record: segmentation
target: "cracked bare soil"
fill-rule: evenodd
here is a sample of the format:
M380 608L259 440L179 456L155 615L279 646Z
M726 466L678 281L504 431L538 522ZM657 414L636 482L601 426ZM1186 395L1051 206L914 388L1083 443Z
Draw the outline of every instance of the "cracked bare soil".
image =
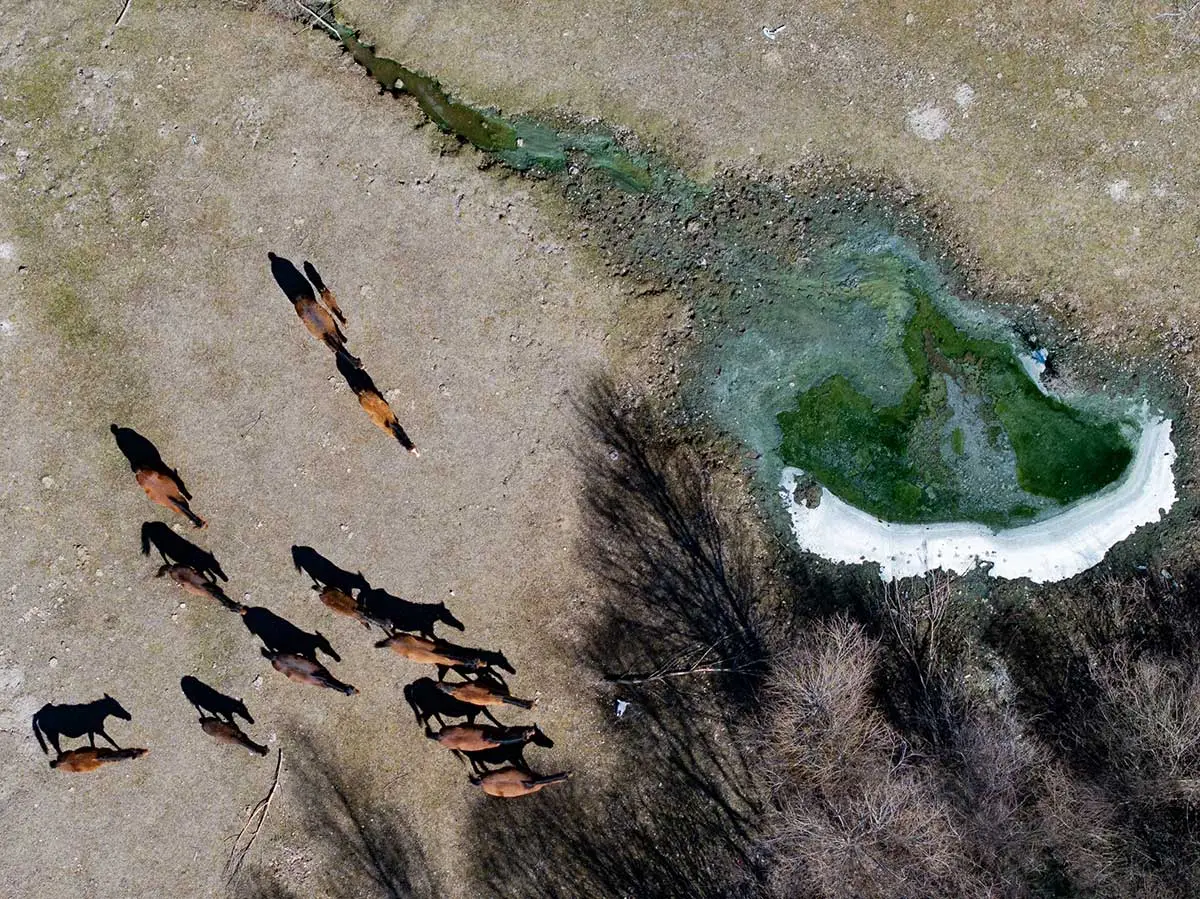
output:
M5 410L0 587L6 625L0 645L0 896L209 896L224 892L223 867L248 811L268 790L273 766L207 739L177 685L188 673L246 701L257 720L248 732L284 752L284 779L291 775L289 741L306 734L419 826L421 850L447 895L477 895L464 873L461 823L478 800L457 763L426 742L400 698L400 687L422 671L372 647L356 624L329 616L291 565L289 546L307 544L397 595L447 603L466 626L464 642L504 650L518 670L513 691L540 697L536 719L558 742L541 767L575 767L577 791L605 775L607 721L596 710L594 677L573 651L597 590L580 562L577 398L595 374L612 370L636 382L662 305L633 300L633 286L610 278L539 186L490 171L424 127L412 104L386 102L325 36L239 4L136 2L113 33L119 2L36 2L10 6L0 67L0 389ZM1196 222L1200 101L1195 27L1164 4L1129 10L975 11L964 4L892 6L700 3L686 13L667 3L495 4L490 10L428 2L342 6L387 51L437 75L467 98L516 112L560 107L632 128L699 173L727 166L783 168L819 154L889 175L926 193L992 284L1040 302L1079 333L1118 352L1160 352L1190 378L1200 252ZM344 659L331 668L363 691L351 698L290 683L271 669L238 620L151 577L158 561L138 554L142 520L174 520L144 498L109 435L110 422L137 428L180 470L210 526L198 536L230 573L230 595L327 634ZM267 251L315 263L348 312L350 341L424 455L414 460L373 428L269 276ZM108 691L134 715L109 727L119 743L151 748L147 758L83 777L50 770L29 729L30 715L46 702L86 702ZM281 791L248 861L312 891L324 859L300 806ZM760 28L788 24L771 41Z

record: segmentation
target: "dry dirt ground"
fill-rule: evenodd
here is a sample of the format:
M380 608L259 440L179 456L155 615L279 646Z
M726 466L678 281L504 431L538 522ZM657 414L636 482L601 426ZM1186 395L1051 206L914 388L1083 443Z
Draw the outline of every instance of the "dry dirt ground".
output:
M356 624L331 618L290 565L289 546L307 543L397 595L447 603L466 624L465 642L504 650L517 668L514 691L540 696L537 719L559 742L544 765L604 768L607 721L594 711L595 684L572 650L596 590L581 566L576 395L642 339L624 316L627 286L601 278L589 250L563 226L547 193L480 168L474 152L449 153L409 104L385 101L322 35L237 5L135 3L115 31L120 2L5 3L6 40L0 58L0 386L5 411L0 587L7 627L0 645L0 896L208 896L224 891L223 867L248 811L266 793L274 767L205 738L177 685L189 673L247 701L258 722L248 730L283 751L286 784L294 739L308 734L412 819L447 896L468 895L459 826L475 799L460 768L423 738L400 699L400 686L422 672L374 649ZM1185 364L1195 324L1200 83L1195 24L1172 5L1061 4L1057 12L953 4L525 3L353 3L341 8L390 54L435 73L469 99L517 112L558 107L632 128L700 174L727 166L784 167L821 154L894 176L923 190L996 283L1038 298L1075 329L1131 352L1165 341ZM210 527L199 535L231 575L230 594L326 634L345 658L332 669L363 691L353 699L290 683L271 669L237 619L150 577L158 561L138 555L140 522L169 518L143 497L107 431L112 421L138 429L181 471ZM414 460L372 427L270 277L266 252L315 262L348 311L350 340L424 455ZM134 715L110 729L120 743L150 747L147 758L89 777L50 771L29 730L30 715L45 702L86 702L108 691ZM293 884L316 883L323 859L290 792L281 789L248 863L281 870ZM787 24L771 41L760 29Z
M1200 273L1200 242L1195 211L1200 185L1200 10L1185 2L1106 3L843 2L839 0L743 3L711 0L681 4L603 0L585 4L503 1L482 13L473 4L438 0L344 1L338 8L391 55L436 73L471 100L513 112L561 107L628 127L700 173L731 167L782 170L817 156L883 175L921 193L938 208L944 232L976 258L993 286L1020 292L1105 346L1144 346L1162 334L1182 345L1196 332L1195 284Z
M326 38L261 15L208 5L153 9L139 2L104 50L112 5L43 3L24 13L3 56L2 225L3 402L6 410L2 561L5 637L0 646L1 896L208 896L222 893L222 869L247 813L270 785L274 757L260 761L208 740L177 684L188 673L246 701L257 720L249 733L283 750L286 787L290 737L308 732L420 821L431 864L448 873L458 867L457 822L474 796L458 763L424 738L401 699L400 687L423 671L377 649L355 623L329 616L291 564L289 546L305 543L398 596L446 603L466 625L463 641L504 651L519 671L513 690L539 696L538 722L559 741L545 765L587 760L603 737L571 650L572 614L590 595L573 557L578 516L571 460L574 396L604 364L604 341L620 293L565 250L521 183L479 172L474 155L438 157L413 108L383 101ZM139 556L139 525L150 518L178 523L142 495L108 430L112 421L141 431L181 471L209 528L181 531L212 549L230 576L229 594L326 634L345 659L331 669L363 691L352 698L291 683L272 670L236 616L151 578L159 559ZM332 354L308 336L269 273L267 251L315 262L348 313L350 342L423 452L416 460L371 425L335 370ZM109 727L118 743L150 747L147 758L89 777L50 771L30 731L30 715L45 702L88 702L108 691L134 715ZM282 791L251 859L269 865L283 860L298 883L320 861Z

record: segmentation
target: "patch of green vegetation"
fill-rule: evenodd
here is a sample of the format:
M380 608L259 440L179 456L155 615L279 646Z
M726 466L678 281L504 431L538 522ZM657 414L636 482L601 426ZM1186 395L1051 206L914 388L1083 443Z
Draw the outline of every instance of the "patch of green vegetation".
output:
M0 110L5 118L29 121L42 121L55 117L60 111L71 76L68 64L58 56L50 55L34 66L21 69L5 86L6 99L0 103Z
M778 415L783 434L781 454L786 463L809 471L841 498L884 519L903 522L925 522L968 517L994 525L1029 516L1028 506L1014 506L1004 514L971 514L951 479L942 477L936 466L915 463L923 423L944 414L944 377L949 377L982 399L990 425L1006 434L1016 456L1018 485L1028 493L1066 504L1092 493L1119 478L1133 455L1116 422L1103 422L1042 393L1023 370L1006 343L967 336L942 314L923 290L909 286L916 304L904 330L903 349L914 380L897 405L879 408L839 373L798 396L795 408ZM955 429L951 442L957 455L965 449L962 429Z
M394 60L376 55L370 45L360 41L353 29L339 28L340 42L386 91L402 90L412 95L423 112L442 130L462 138L482 150L489 151L513 150L518 147L517 131L513 126L498 116L477 110L450 97L435 78L408 68Z
M717 410L716 420L767 455L774 449L778 424L783 430L781 461L803 468L847 501L889 520L918 522L968 519L999 527L1049 512L1054 504L1074 501L1117 479L1133 455L1119 427L1045 396L1025 374L1006 342L968 337L938 309L957 309L937 270L895 228L896 214L864 194L850 193L860 215L845 215L846 196L820 193L798 203L776 184L735 185L720 196L670 167L629 153L613 135L593 129L481 111L451 97L435 79L379 55L348 26L321 21L385 91L410 93L432 122L513 170L577 176L589 168L606 178L580 178L573 199L586 214L597 213L624 259L636 268L686 283L706 301L696 305L708 357L702 370L712 373L701 400ZM779 411L800 384L794 408Z
M44 307L45 319L52 329L68 347L77 348L95 344L100 336L100 328L90 312L87 304L73 288L60 282L54 285L48 293Z

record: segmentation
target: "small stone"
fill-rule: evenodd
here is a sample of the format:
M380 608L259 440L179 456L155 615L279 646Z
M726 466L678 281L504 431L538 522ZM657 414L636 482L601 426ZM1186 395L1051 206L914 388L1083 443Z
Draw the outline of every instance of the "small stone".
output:
M55 483L54 479L48 475L41 478L42 485L45 489L49 489L53 487Z
M186 610L187 606L186 602L180 602L178 608L182 610Z
M48 662L50 668L54 668L58 667L59 659L55 656L51 656Z
M255 677L251 685L257 690L261 690L263 682L263 679L261 675Z

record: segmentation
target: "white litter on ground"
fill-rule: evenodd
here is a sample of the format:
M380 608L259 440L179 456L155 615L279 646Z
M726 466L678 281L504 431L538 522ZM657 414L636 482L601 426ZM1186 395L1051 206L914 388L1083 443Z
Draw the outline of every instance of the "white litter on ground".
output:
M1017 353L1017 360L1031 380L1036 384L1041 393L1048 396L1048 391L1041 379L1046 369L1047 351L1043 348L1039 348L1030 353Z
M1169 418L1146 421L1133 457L1122 480L1054 517L1036 523L996 532L980 524L965 522L922 525L887 523L843 501L822 488L819 505L811 509L794 500L796 482L804 474L799 468L784 468L781 478L781 493L800 547L839 563L876 562L883 580L921 575L938 568L962 574L984 563L991 563L990 576L1009 578L1028 578L1037 583L1053 582L1077 575L1100 562L1109 549L1146 524L1158 521L1171 508L1177 498L1172 468L1176 455Z

